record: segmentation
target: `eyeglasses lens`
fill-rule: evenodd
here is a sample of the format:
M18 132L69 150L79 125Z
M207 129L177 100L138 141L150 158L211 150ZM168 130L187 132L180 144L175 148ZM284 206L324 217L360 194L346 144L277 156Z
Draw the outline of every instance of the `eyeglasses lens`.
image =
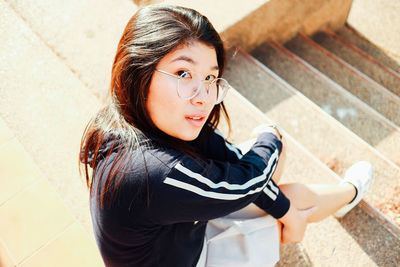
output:
M201 76L196 73L187 71L183 73L179 76L177 87L179 96L184 99L191 99L198 94L201 87L205 89L207 94L214 102L216 104L220 103L226 95L227 92L230 86L226 80L221 78L218 78L211 81L201 79Z

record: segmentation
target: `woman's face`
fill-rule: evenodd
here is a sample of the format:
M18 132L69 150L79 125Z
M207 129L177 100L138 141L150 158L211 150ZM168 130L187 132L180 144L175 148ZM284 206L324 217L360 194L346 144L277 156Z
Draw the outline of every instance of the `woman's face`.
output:
M185 100L178 96L177 89L177 78L155 70L153 74L149 89L146 105L151 118L153 122L160 130L169 135L176 138L187 141L194 140L199 134L214 106L214 100L207 94L203 83L201 83L201 88L198 94L190 100ZM194 72L200 75L202 80L211 80L217 78L219 74L216 53L214 48L199 42L192 42L188 44L180 46L162 58L156 67L156 69L176 75L180 75L183 71L189 71Z

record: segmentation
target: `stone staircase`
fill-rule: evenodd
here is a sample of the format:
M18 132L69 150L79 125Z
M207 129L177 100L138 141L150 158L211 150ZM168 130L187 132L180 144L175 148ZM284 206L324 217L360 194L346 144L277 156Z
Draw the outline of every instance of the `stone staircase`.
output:
M335 265L335 262L341 266L367 266L376 264L380 266L393 266L400 260L398 256L400 247L398 226L389 219L373 206L382 206L384 201L395 197L393 188L399 186L400 168L381 153L342 124L340 117L336 118L327 112L326 104L330 107L331 113L337 114L339 109L354 109L354 105L363 112L355 122L365 117L371 122L357 124L353 127L363 127L376 124L387 127L398 136L398 127L372 110L341 87L284 47L275 42L267 42L256 48L251 53L261 61L239 49L232 51L225 76L247 101L252 102L257 110L280 125L286 132L296 140L295 144L289 144L288 148L294 145L300 146L299 151L288 157L288 162L297 161L301 166L288 166L284 181L301 181L307 183L332 183L356 160L367 160L374 163L376 177L374 185L359 208L340 221L341 226L330 224L331 230L327 226L324 230L335 233L335 239L330 240L325 233L315 230L330 223L328 219L315 226L310 227L304 242L296 247L297 252L301 251L303 265ZM361 259L355 262L353 248L347 247L339 252L347 242L346 235L351 235L368 256L363 263ZM316 162L327 164L337 175L325 166L317 170L309 170L309 159L303 162L305 150L310 151ZM282 251L282 266L295 263L298 259L283 256L292 254L293 247L283 246ZM233 118L239 117L238 121L249 123L243 116L252 116L237 108L245 104L234 103L228 111L237 110L238 115L233 112ZM342 229L350 226L354 229L354 221L361 228L367 230L347 233L339 233ZM397 154L399 143L392 140L391 146L398 146L391 150ZM394 252L389 261L383 257L389 250ZM394 241L389 246L385 247L387 240ZM326 251L335 252L327 256ZM238 136L247 136L243 132ZM374 263L369 262L372 256ZM245 128L241 125L237 128ZM324 250L319 249L323 245Z
M41 2L7 0L0 3L0 59L0 229L0 266L103 266L94 242L88 207L88 193L79 175L77 157L81 135L88 120L100 107L107 90L113 56L123 28L137 7L129 0L71 0L68 5L46 0ZM231 140L236 143L245 142L254 126L273 120L282 127L288 143L287 169L284 174L284 182L299 181L309 183L335 183L352 162L363 159L373 162L376 172L376 180L371 191L362 203L342 219L329 218L320 223L310 225L302 244L282 246L280 266L398 266L400 262L400 245L398 227L376 209L381 201L394 196L391 190L399 185L399 119L398 89L380 83L379 76L385 81L396 80L398 69L367 42L354 34L351 28L345 27L334 33L325 31L311 39L301 34L284 46L275 42L263 43L251 51L252 56L240 49L231 52L226 75L234 88L225 101L232 120ZM366 62L376 62L368 68L378 76L371 77L347 59L361 57L364 52L348 56L338 54L335 59L325 56L336 53L335 46L324 48L330 37L355 51L354 45L368 54ZM337 72L332 69L335 64L341 66ZM330 65L329 73L323 72L326 65ZM336 76L343 76L345 81L335 80ZM354 87L347 88L345 82L351 83ZM261 1L255 1L255 5L262 5ZM340 51L346 49L338 45Z

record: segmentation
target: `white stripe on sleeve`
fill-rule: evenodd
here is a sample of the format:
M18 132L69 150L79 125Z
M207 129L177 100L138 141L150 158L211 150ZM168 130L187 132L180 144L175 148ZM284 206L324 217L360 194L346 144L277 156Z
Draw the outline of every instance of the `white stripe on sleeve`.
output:
M279 194L279 189L275 186L271 180L268 182L268 184L270 189L277 195Z
M240 152L238 148L234 146L227 142L225 142L225 144L229 150L230 150L235 153L239 160L240 159L244 156L240 153Z
M243 157L243 156L238 148L231 144L225 141L225 143L226 147L230 150L235 153L239 160L240 159ZM215 129L214 132L218 135L220 136L225 140L225 138L222 133L222 132L217 129Z
M246 194L228 194L209 191L206 191L200 188L180 181L167 177L164 181L164 183L180 188L185 190L190 191L202 196L215 199L228 200L235 200L261 191L265 187L265 183L264 185L253 190L248 191Z
M279 188L276 187L270 179L269 180L266 187L264 188L263 192L269 196L272 200L276 200L277 197L279 193ZM276 164L274 167L274 171L276 166Z
M265 187L263 191L265 194L269 196L272 200L276 200L277 196L278 195L275 195L272 191L267 188L269 187Z
M216 188L223 187L230 190L243 190L249 187L266 179L266 177L268 181L270 177L265 176L270 172L271 168L275 167L274 163L277 159L279 154L279 150L275 150L271 156L268 162L267 166L264 170L262 175L255 177L248 181L243 184L230 184L226 181L222 181L218 183L214 183L213 181L206 177L205 177L198 173L194 172L183 166L179 163L175 166L176 169L188 176L204 184L205 184L211 188Z
M230 184L225 181L215 183L209 179L184 167L180 163L175 166L176 169L190 177L208 186L212 189L224 187L230 190L241 190L246 189L255 184L264 180L266 182L254 189L250 190L244 194L226 193L221 193L212 191L208 191L191 184L189 184L190 180L186 181L180 181L175 178L167 177L164 181L164 183L192 192L205 197L217 199L228 200L234 200L259 192L263 190L272 200L276 200L278 192L276 188L272 185L274 192L266 186L270 182L270 178L276 167L276 161L280 152L276 149L271 156L268 162L266 167L263 172L263 174L250 180L243 184Z

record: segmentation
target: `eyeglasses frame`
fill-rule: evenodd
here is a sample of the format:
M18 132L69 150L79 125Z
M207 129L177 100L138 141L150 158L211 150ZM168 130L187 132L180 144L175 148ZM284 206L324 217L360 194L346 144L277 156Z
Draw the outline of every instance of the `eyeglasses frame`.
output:
M186 98L179 95L179 89L178 91L179 84L179 80L183 78L182 77L163 70L157 69L154 70L175 78L178 79L177 88L176 86L177 93L179 97L185 100L189 100L194 98L199 92L201 87L200 86L197 88L195 93L191 96ZM218 80L222 80L226 82L228 86L228 88L224 93L223 98L222 96L221 100L215 102L214 105L220 104L224 99L225 98L228 91L231 87L227 80L223 78L216 78L212 80L207 87L213 83ZM209 90L206 90L206 93L209 94ZM202 82L206 81L208 80L199 80ZM189 71L188 72L196 73L197 72Z

